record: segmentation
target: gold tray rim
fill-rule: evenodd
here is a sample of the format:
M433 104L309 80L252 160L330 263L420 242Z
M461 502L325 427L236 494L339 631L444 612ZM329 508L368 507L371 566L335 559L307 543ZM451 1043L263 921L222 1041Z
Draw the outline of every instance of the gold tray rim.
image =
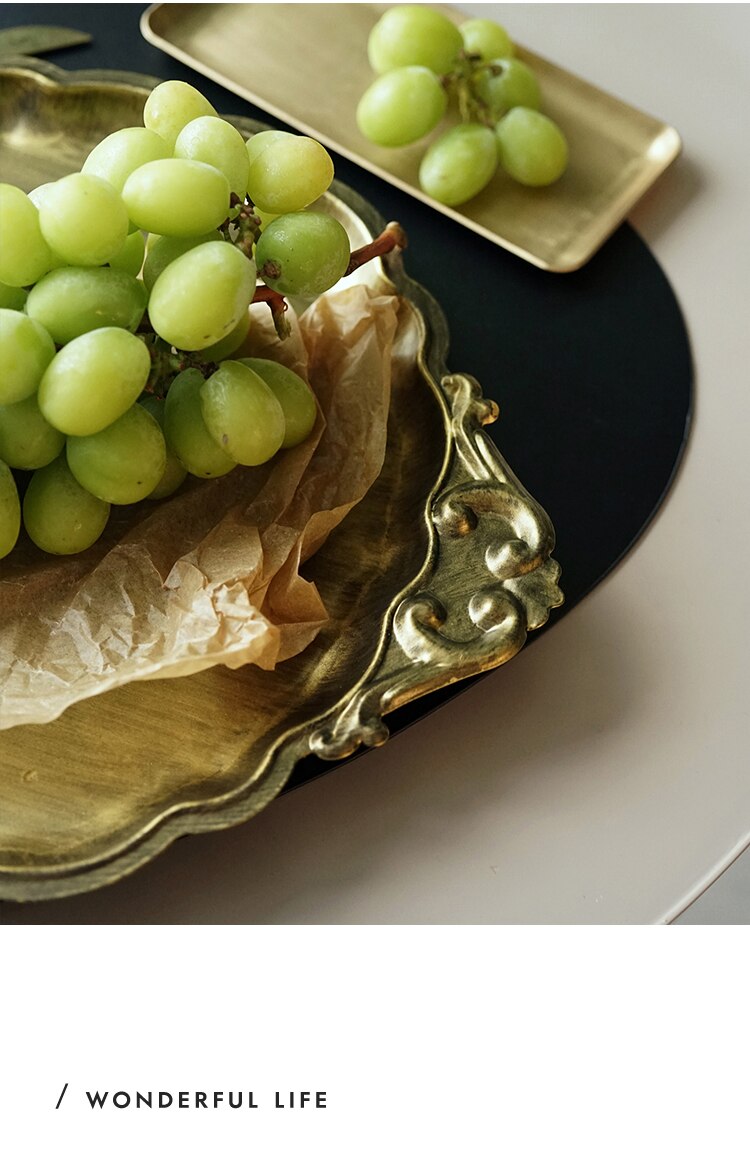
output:
M443 414L445 437L443 462L425 509L429 530L424 563L389 605L367 669L333 704L306 722L290 726L268 749L260 763L266 770L249 773L242 784L214 798L172 803L146 822L124 844L112 846L91 857L57 865L0 866L0 900L29 901L67 897L110 884L137 870L183 835L230 828L258 813L282 790L299 758L311 752L328 761L344 758L363 746L377 746L389 736L383 717L411 700L504 663L522 648L528 631L544 625L552 608L562 604L558 563L551 559L555 533L547 515L521 485L482 428L497 417L497 405L484 399L473 377L445 372L449 328L441 308L425 289L406 274L400 255L388 259L386 279L417 309L423 328L418 368ZM513 537L489 556L475 554L471 560L480 584L492 580L494 592L478 604L469 637L447 638L442 631L442 605L434 587L446 575L440 542L473 537L479 521L488 515L504 517ZM133 89L145 95L158 79L136 73L101 70L66 71L46 61L20 56L2 61L0 73L30 73L43 83L72 87L89 85ZM374 207L351 188L336 182L333 194L374 233L384 224ZM257 131L264 125L246 118L228 117L245 131ZM499 611L499 624L485 617Z
M659 130L660 147L658 160L653 162L650 171L634 181L629 190L614 197L609 214L600 213L599 225L592 233L589 243L577 256L547 259L528 245L521 245L460 211L442 204L430 197L415 184L403 179L314 125L304 118L290 113L282 106L254 91L252 87L237 83L157 32L153 28L154 17L162 10L177 7L169 3L152 3L142 14L139 26L144 39L170 56L300 131L313 136L342 156L440 213L543 271L559 274L574 272L588 263L626 218L631 210L682 152L682 139L674 126L648 114L519 44L515 45L528 64L551 68L559 75L636 117L647 116ZM440 5L448 14L456 17L456 10ZM349 5L337 5L342 11ZM202 5L189 5L196 9Z

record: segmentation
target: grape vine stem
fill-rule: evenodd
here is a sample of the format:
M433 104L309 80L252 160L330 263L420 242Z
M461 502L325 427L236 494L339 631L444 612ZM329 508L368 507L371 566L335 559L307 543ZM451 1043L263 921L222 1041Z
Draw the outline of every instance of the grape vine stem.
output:
M349 263L344 273L346 277L371 260L382 256L392 251L405 249L408 243L407 236L400 224L396 222L389 222L383 230L374 240L351 253Z

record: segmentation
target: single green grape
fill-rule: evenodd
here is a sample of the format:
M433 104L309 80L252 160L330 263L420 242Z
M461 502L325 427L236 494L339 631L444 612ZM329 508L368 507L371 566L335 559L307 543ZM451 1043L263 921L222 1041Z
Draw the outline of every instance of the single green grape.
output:
M311 212L283 214L265 228L256 246L256 261L259 274L266 284L284 295L299 296L313 296L327 291L344 275L351 255L348 236L340 222L323 213Z
M407 65L422 65L439 74L450 72L464 44L459 30L443 13L422 5L400 5L388 9L380 18L371 31L367 47L369 62L376 73L384 73Z
M536 187L549 185L561 177L567 167L568 157L567 141L558 126L545 115L533 109L517 107L510 110L495 126L500 164L512 178L524 185Z
M145 127L162 136L171 150L174 146L179 133L190 121L199 117L217 115L212 105L196 88L182 81L168 80L156 86L147 99L144 107L143 118Z
M0 281L11 287L25 287L34 283L53 266L53 256L40 228L38 208L22 190L10 184L0 184Z
M474 89L476 94L484 103L493 119L498 120L511 108L521 106L538 110L541 104L541 92L539 83L533 71L517 58L500 58L491 61L489 68L480 70L474 80Z
M166 464L162 475L158 483L148 495L147 499L162 499L172 495L183 483L187 475L187 471L171 447L165 441L166 455ZM144 407L158 423L163 435L165 427L165 412L166 404L163 398L153 395L143 395L138 403Z
M32 394L25 399L12 404L0 406L0 458L13 468L28 470L44 467L59 455L65 444L65 436L46 421L39 408L36 395Z
M229 184L230 190L243 201L246 195L250 162L244 139L236 128L226 121L215 116L203 116L190 121L180 132L174 146L174 157L202 161L222 171Z
M164 270L153 285L149 302L149 317L154 330L169 344L186 351L198 351L217 343L236 328L249 306L255 291L255 265L238 248L224 241L201 244L173 260Z
M110 267L125 272L134 277L138 277L143 265L145 252L145 241L143 233L138 229L129 234L121 250L108 262Z
M305 440L313 429L317 415L317 404L311 388L299 375L284 365L268 359L242 357L239 362L249 367L261 377L274 394L282 408L285 424L285 432L281 447L286 448L293 447Z
M167 461L165 438L155 417L143 405L135 404L113 423L97 433L82 437L68 436L66 450L68 466L76 479L87 491L110 504L123 505L135 503L147 497L162 479Z
M151 359L147 348L141 339L122 328L106 327L93 330L75 338L58 351L46 370L39 385L38 400L42 413L49 423L67 435L76 436L92 435L111 424L134 404L143 389L151 370Z
M179 158L169 158L149 162L136 169L128 178L123 189L122 197L130 217L138 228L161 235L192 237L215 229L228 217L230 190L226 176L216 168L201 161Z
M97 328L118 327L134 332L140 323L146 308L146 291L142 282L127 273L111 267L66 267L51 271L32 288L26 306L27 313L47 330L56 344L62 345L77 337Z
M55 355L55 346L51 336L37 321L19 311L2 308L0 312L0 404L11 404L24 399L36 391L45 371Z
M87 550L101 535L109 519L110 505L90 493L79 484L71 473L64 452L45 467L34 472L27 488L23 503L23 522L29 537L42 550L55 555L71 555Z
M170 157L170 150L168 144L158 133L143 127L126 127L110 134L97 144L84 161L81 171L104 179L121 193L128 178L137 168L148 162Z
M49 181L37 186L28 193L28 197L38 210L40 207L48 191L54 187L55 181Z
M172 450L189 473L203 479L222 476L230 472L236 465L236 461L218 446L206 427L202 414L201 401L201 390L205 381L200 369L191 368L182 372L172 381L165 401L164 422L164 432L168 449Z
M249 161L251 166L255 160L270 144L282 139L295 138L295 134L286 131L275 129L268 129L260 132L256 133L246 141L246 149Z
M316 140L303 136L284 135L268 143L250 165L247 186L248 195L253 204L265 212L288 213L299 211L319 198L330 186L334 173L333 161L325 148Z
M423 191L436 200L448 206L458 206L475 196L489 183L497 168L498 161L496 141L492 129L474 123L464 123L450 129L436 140L425 153L419 169L419 182Z
M127 237L129 225L128 212L118 192L105 180L97 176L79 172L63 177L46 190L39 209L39 224L45 240L54 253L69 264L92 266L105 264L120 251Z
M226 360L205 382L200 393L202 415L206 427L217 445L238 463L253 466L265 463L281 448L285 433L285 425L282 407L273 392L259 375L246 365L238 361Z
M378 77L362 96L357 107L356 116L359 129L365 137L381 147L400 147L417 141L432 131L444 116L448 101L447 93L437 76L428 69L416 64L390 71Z
M0 559L8 555L15 546L19 535L21 522L21 506L13 474L6 463L0 458Z
M464 22L459 26L465 52L469 55L478 56L485 61L512 56L514 52L513 44L505 28L497 23L485 18L473 18Z
M149 294L157 279L168 265L179 256L202 244L214 241L224 241L221 234L217 229L197 236L185 237L159 236L151 235L143 268L143 280Z

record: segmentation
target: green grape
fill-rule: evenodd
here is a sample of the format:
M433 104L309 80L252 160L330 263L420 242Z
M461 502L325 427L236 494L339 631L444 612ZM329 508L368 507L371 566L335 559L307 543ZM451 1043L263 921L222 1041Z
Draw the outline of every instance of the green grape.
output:
M16 544L20 530L21 520L21 506L14 478L7 464L0 459L0 559L8 555Z
M82 437L70 436L67 441L66 453L68 465L74 477L89 493L110 504L123 505L135 503L147 497L162 479L167 461L167 451L164 437L156 418L142 405L134 404L112 424L97 433Z
M125 272L134 277L138 276L141 271L144 260L145 250L145 240L142 232L135 230L127 238L121 250L109 262L109 266Z
M170 80L157 85L150 94L145 103L143 117L145 127L157 133L164 138L171 150L180 132L191 120L204 116L217 116L215 110L206 98L194 87L182 81Z
M152 361L143 340L121 328L107 327L93 330L72 340L57 353L47 368L39 386L39 407L48 422L67 435L86 436L101 431L116 420L135 403L149 376Z
M309 137L288 135L269 142L250 165L247 188L251 202L265 212L286 213L299 211L320 197L329 187L334 175L333 161L323 145Z
M474 81L475 93L486 105L493 119L497 120L512 107L521 106L538 110L541 104L541 93L538 81L532 70L520 60L513 58L503 58L491 61L490 68L480 70ZM499 74L493 74L493 69L497 69Z
M428 69L421 66L413 65L393 70L378 77L362 96L357 107L356 116L359 129L366 138L383 147L399 147L415 142L433 130L445 114L448 100L447 94L438 77Z
M296 138L294 134L289 132L275 129L268 129L257 133L247 140L245 145L249 161L251 165L255 160L270 144L282 139Z
M244 342L250 327L250 312L246 311L235 328L216 344L211 345L197 353L197 357L201 362L210 363L219 362L231 356Z
M67 464L65 455L61 454L52 462L32 475L23 501L23 523L30 538L41 550L58 555L69 555L79 553L90 547L102 534L109 518L110 505L90 493L77 482Z
M200 391L201 411L205 425L217 445L238 463L250 466L260 465L275 455L282 445L285 433L284 414L280 403L273 392L259 375L242 362L226 360L205 382Z
M250 305L255 289L255 265L238 248L224 241L201 244L173 260L161 274L153 286L149 302L149 317L155 331L169 344L186 351L198 351L218 342L235 329Z
M515 50L506 29L495 22L485 18L474 18L464 22L459 26L465 52L470 55L480 57L485 61L512 56Z
M517 107L507 113L495 127L500 163L507 173L514 179L527 186L545 186L557 180L567 168L568 148L565 137L557 125L550 119L536 110Z
M230 192L229 184L224 174L214 167L200 161L178 158L150 161L134 171L126 181L122 196L131 220L141 229L161 235L192 237L215 229L228 217Z
M129 224L127 210L118 192L106 181L97 176L81 173L74 173L55 182L50 188L46 189L39 208L39 224L45 240L54 253L69 264L92 266L106 263L121 250L127 236Z
M44 326L56 344L62 345L83 334L98 328L117 327L134 332L142 319L146 305L146 291L142 282L127 273L111 267L65 267L50 272L32 288L26 306L27 314Z
M55 181L49 181L32 189L28 194L28 197L36 207L38 209L39 209L49 189L54 187Z
M203 161L219 169L225 175L231 191L244 201L247 190L247 184L250 162L244 139L233 125L215 116L203 116L190 121L182 130L177 138L174 149L174 157Z
M267 226L256 245L256 258L259 274L266 284L284 295L314 296L326 291L342 277L349 263L350 245L346 231L336 219L323 213L302 212L283 215Z
M127 127L113 132L97 144L84 161L81 171L104 179L121 193L127 179L133 171L145 163L170 157L170 149L165 140L155 132L143 127Z
M298 374L278 362L259 358L242 358L239 362L249 367L261 377L275 395L281 406L285 422L285 431L282 448L292 447L304 441L313 429L317 414L317 404L311 388Z
M143 269L143 280L148 292L152 289L155 282L167 266L175 259L191 249L208 242L224 240L220 233L217 229L199 236L185 237L161 236L151 236Z
M24 400L8 405L0 406L0 458L13 468L28 470L44 467L59 455L65 444L65 436L49 424L41 414L36 395L32 394Z
M162 475L156 486L148 495L147 499L162 499L171 495L181 486L187 475L187 471L169 445L165 443L166 451L166 464ZM164 435L165 421L165 399L154 395L143 395L138 402L155 418Z
M38 208L21 189L9 184L0 184L0 281L11 287L25 287L34 283L52 267L53 256L40 228Z
M219 477L228 473L236 466L236 461L218 446L206 427L202 414L201 401L201 390L205 382L200 370L192 368L183 372L172 381L165 401L164 430L167 444L190 474L203 478Z
M36 391L45 371L55 355L55 347L52 338L40 324L25 314L11 309L0 309L0 404L11 404L24 399Z
M459 29L442 13L422 5L403 5L389 8L374 26L370 34L367 47L369 62L376 73L384 73L407 65L423 65L439 75L450 71L463 47L463 40Z
M424 192L441 203L450 206L458 206L476 195L490 182L498 163L496 140L491 129L475 123L465 123L448 130L432 144L423 157L419 171L419 183Z
M11 286L0 282L0 308L21 311L23 311L28 294L27 290L21 287Z

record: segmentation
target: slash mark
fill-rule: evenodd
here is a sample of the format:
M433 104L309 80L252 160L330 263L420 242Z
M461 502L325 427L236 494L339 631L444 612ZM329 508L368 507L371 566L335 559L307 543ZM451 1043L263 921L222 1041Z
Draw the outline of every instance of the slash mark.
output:
M69 1084L66 1082L61 1093L57 1103L55 1107L55 1110L59 1109L66 1091Z

